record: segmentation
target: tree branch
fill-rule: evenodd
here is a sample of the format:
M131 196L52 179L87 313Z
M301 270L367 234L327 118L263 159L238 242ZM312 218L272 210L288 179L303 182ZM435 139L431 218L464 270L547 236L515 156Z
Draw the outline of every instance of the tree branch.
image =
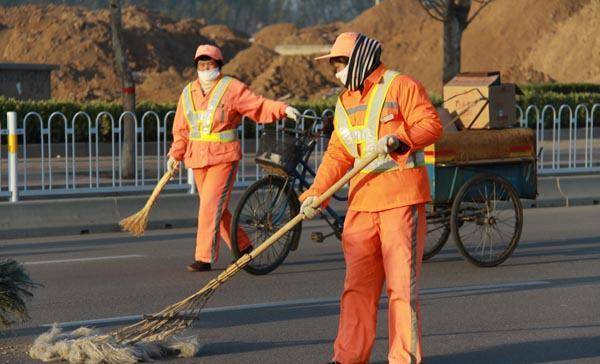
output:
M473 19L488 5L495 0L473 0L476 2L482 5L480 5L480 6L475 12L467 21L467 25L470 24Z
M434 19L442 22L446 21L447 15L447 5L446 1L442 0L417 0L419 3L428 14L430 16Z

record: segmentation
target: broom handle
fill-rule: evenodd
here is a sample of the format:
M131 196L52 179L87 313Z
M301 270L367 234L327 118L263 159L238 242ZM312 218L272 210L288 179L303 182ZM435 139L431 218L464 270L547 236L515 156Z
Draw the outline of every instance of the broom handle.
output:
M151 207L162 191L165 186L166 186L173 175L173 173L169 171L167 171L161 178L155 187L151 195L148 199L144 207L145 209Z
M373 153L368 156L320 196L315 199L312 206L313 208L317 208L320 206L351 179L378 157L378 153ZM282 227L264 242L256 249L249 253L251 260L255 258L267 249L285 234L293 228L304 219L304 214L301 212Z

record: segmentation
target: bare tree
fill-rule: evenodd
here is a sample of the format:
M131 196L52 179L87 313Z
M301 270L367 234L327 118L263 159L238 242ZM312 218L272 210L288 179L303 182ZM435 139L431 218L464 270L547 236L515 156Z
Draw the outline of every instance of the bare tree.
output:
M135 112L135 86L132 73L128 66L127 57L125 52L122 31L122 24L121 15L122 11L121 0L109 0L111 19L112 45L116 63L117 71L121 79L123 111ZM135 130L135 119L129 115L123 118L123 124L121 128L123 135L123 146L121 152L122 153L123 167L122 173L124 178L133 178L135 171L135 158L134 147L136 139Z
M419 2L431 17L444 23L443 41L443 83L447 82L460 72L461 64L461 47L462 33L470 23L479 13L483 9L494 0L418 0ZM472 1L479 5L470 18L468 13L471 11Z

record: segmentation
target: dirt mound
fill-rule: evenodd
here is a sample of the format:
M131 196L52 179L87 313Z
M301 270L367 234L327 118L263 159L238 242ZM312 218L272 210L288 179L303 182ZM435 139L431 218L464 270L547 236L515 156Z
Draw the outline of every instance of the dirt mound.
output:
M238 78L246 83L251 83L255 78L266 70L274 59L278 56L276 52L260 44L253 44L252 46L239 52L233 59L224 66L223 71L224 73Z
M555 0L547 0L542 3L535 0L523 0L519 1L495 1L479 14L469 26L464 34L462 47L463 51L462 64L464 70L498 69L507 75L512 75L503 79L519 82L530 82L529 77L545 74L550 78L560 81L570 81L553 72L539 68L540 64L547 56L539 56L531 62L527 62L533 49L540 46L546 52L548 39L553 39L575 49L588 47L588 45L571 43L568 38L556 38L558 31L563 27L564 22L580 12L590 0L575 0L571 1ZM597 29L593 31L585 28L594 28L591 21L588 26L582 26L579 31L590 34L597 33ZM559 58L553 57L549 62L556 66L562 67L562 54ZM578 68L578 72L582 68L589 68L592 64L581 59Z
M295 33L288 36L283 39L282 44L292 44L296 45L301 44L332 44L344 23L338 22L331 24L316 26L300 29Z
M319 64L315 64L311 57L305 56L279 56L270 64L268 68L253 81L251 85L252 89L267 97L279 99L286 99L291 98L303 100L318 98L323 95L332 92L330 90L338 86L327 75L331 71Z
M549 75L559 81L572 82L587 82L600 83L600 38L598 34L598 22L600 18L600 1L592 1L576 13L559 24L554 32L543 35L529 53L525 61L528 66Z
M269 48L273 48L278 45L282 43L289 36L295 35L299 31L294 24L288 23L279 23L281 24L276 24L265 27L253 35L255 45L256 44L259 44Z
M463 34L462 47L462 71L491 70L500 70L507 80L517 82L577 81L586 78L578 71L584 67L588 74L598 75L598 63L594 66L592 60L598 58L599 47L592 47L593 41L598 42L593 24L598 18L598 3L588 0L576 0L572 1L550 0L541 3L536 0L506 0L494 2L480 12ZM431 90L441 93L442 41L443 30L441 23L430 18L417 2L412 0L388 0L368 10L342 28L343 31L361 31L382 41L384 50L383 59L386 64L419 79ZM572 55L572 67L565 67L560 53ZM574 44L569 40L576 34L582 41ZM554 57L549 57L548 48L553 46L556 51ZM595 49L596 57L591 56Z
M241 50L250 46L250 42L248 40L248 36L239 32L233 30L223 25L210 25L200 29L200 33L204 38L208 39L210 43L213 43L221 48L225 59L227 61L231 59Z
M5 7L0 12L0 57L3 62L57 63L61 68L53 73L52 81L53 97L60 99L82 100L97 99L113 100L119 98L120 82L115 73L111 39L109 12L105 10L92 11L78 7L56 6L41 7L37 6ZM139 98L156 101L176 101L179 91L185 83L186 76L193 76L193 56L196 46L201 43L215 43L222 47L226 56L231 57L251 44L243 36L224 27L215 28L207 25L203 20L187 20L176 22L158 13L135 7L126 7L123 14L124 34L132 70L139 73L143 79L138 86Z
M193 53L197 45L204 42L215 43L223 48L227 64L223 70L252 85L255 90L268 96L317 99L334 93L338 84L327 62L315 62L308 56L280 56L273 49L280 44L331 44L341 31L360 31L383 42L383 60L388 66L420 79L430 91L441 93L442 49L442 24L429 17L416 0L386 0L347 23L335 23L300 29L289 23L268 26L253 35L254 45L248 41L247 36L220 25L208 25L201 19L176 21L157 13L133 7L124 10L125 37L133 70L142 74L142 80L138 86L139 98L157 101L175 101L185 82L195 76L192 61ZM545 0L505 0L493 2L478 15L463 34L462 49L462 71L501 70L504 80L519 82L600 82L600 40L597 36L597 21L600 17L600 3L596 0ZM108 10L91 11L77 7L53 6L0 7L0 60L6 62L55 63L62 67L53 75L53 96L62 99L117 99L120 86L114 71Z

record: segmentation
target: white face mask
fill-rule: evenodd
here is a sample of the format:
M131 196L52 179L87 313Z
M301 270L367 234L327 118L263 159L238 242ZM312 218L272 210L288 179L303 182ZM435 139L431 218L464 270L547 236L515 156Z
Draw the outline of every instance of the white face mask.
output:
M219 77L220 73L220 69L217 67L214 68L209 70L201 71L197 71L200 82L208 82L213 81Z
M345 85L347 80L349 67L348 65L340 71L335 74L336 78L343 84L341 85Z

